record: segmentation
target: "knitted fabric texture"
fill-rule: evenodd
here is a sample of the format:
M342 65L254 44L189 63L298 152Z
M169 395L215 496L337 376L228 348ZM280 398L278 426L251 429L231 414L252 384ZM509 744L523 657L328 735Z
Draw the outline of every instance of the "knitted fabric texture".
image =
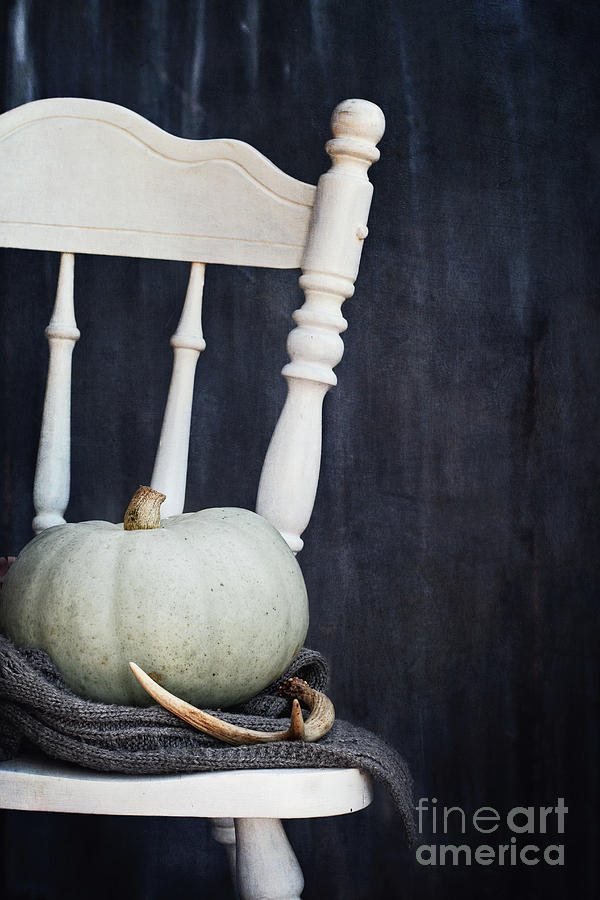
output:
M97 770L136 775L261 768L302 767L357 767L368 773L387 788L401 817L410 844L415 840L411 778L407 765L397 752L369 731L338 719L329 733L315 743L282 741L265 744L230 746L196 730L159 706L129 707L94 702L83 699L70 690L46 653L36 649L20 649L0 634L0 759L11 759L28 741L52 757ZM319 653L303 647L284 675L261 693L235 709L216 712L225 721L257 730L270 731L282 729L281 717L290 716L290 702L276 695L277 685L290 676L302 677L313 688L322 691L326 688L328 673L326 661Z

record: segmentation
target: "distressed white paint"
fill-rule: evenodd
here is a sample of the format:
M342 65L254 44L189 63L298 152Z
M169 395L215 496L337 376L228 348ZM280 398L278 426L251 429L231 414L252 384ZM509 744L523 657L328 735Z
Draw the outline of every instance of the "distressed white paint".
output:
M188 455L195 373L199 356L206 346L202 330L202 301L205 266L201 263L192 263L185 301L179 324L171 339L174 354L171 381L151 483L152 487L167 495L160 512L164 518L181 513L184 507L188 462Z
M211 831L213 839L222 844L226 852L231 878L235 885L237 877L236 870L236 845L235 820L230 817L217 817L211 819Z
M346 814L367 807L372 798L370 778L357 769L264 769L157 776L135 776L101 773L50 760L41 756L0 762L0 808L46 811L121 815L238 818L307 818Z
M36 515L33 521L33 527L36 533L51 526L64 523L63 515L68 504L70 485L70 424L71 402L71 361L74 344L81 337L75 321L73 292L74 282L74 256L64 252L61 257L56 298L51 319L45 333L49 343L49 363L33 495Z
M322 405L325 394L337 381L333 368L343 356L343 343L339 335L348 326L341 313L342 302L353 294L363 243L368 232L366 226L372 193L366 170L379 156L376 144L383 134L385 123L381 109L368 101L350 100L338 105L332 116L333 139L325 146L332 160L332 168L319 179L309 238L303 259L300 283L306 297L304 305L292 315L297 326L289 335L287 347L291 362L282 369L288 384L288 395L268 449L260 480L256 509L279 529L293 551L298 552L303 546L301 535L309 521L314 503L320 470Z
M283 268L299 266L307 237L315 188L286 175L252 147L240 141L222 139L203 141L187 140L170 135L133 112L111 103L77 98L38 100L0 116L0 246Z
M280 820L273 818L246 818L235 820L235 828L237 847L236 871L238 889L241 900L299 900L304 883L303 875L293 850L288 840Z

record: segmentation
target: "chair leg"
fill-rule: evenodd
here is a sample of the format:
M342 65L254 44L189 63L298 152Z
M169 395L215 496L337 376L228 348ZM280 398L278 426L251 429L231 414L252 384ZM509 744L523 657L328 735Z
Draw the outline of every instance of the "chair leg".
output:
M227 854L232 883L236 885L236 838L233 818L211 818L211 825L212 837L218 842L224 846Z
M288 840L280 820L269 818L243 818L234 820L237 846L237 885L241 900L300 900L300 895L304 885L303 875L293 850Z

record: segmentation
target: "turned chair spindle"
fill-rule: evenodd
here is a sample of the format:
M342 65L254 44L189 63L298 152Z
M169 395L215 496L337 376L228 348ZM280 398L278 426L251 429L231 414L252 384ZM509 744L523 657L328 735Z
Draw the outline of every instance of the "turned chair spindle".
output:
M76 324L74 309L74 257L72 253L62 253L61 257L56 298L51 319L45 333L49 343L49 357L48 372L33 494L35 514L33 529L37 533L51 526L65 523L63 516L69 500L70 484L70 424L71 402L71 362L74 345L81 335Z
M184 507L194 383L196 367L199 356L206 346L202 330L202 302L205 266L201 263L192 263L184 306L177 328L170 341L173 348L173 367L171 380L151 482L151 487L167 495L161 510L163 518L181 513Z

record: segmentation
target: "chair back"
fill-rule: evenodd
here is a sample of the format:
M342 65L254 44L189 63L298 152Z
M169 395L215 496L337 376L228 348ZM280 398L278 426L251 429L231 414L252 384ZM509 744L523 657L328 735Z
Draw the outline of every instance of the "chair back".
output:
M288 338L289 363L282 370L289 386L286 400L266 455L259 486L256 509L279 529L295 553L302 548L301 534L308 523L314 503L320 467L322 404L325 393L337 382L333 370L344 352L340 334L347 326L340 305L354 290L372 193L366 170L380 155L376 147L385 127L380 108L364 100L347 100L335 109L332 119L333 139L325 146L333 164L314 187L287 176L251 146L237 140L186 140L167 133L131 111L111 103L77 98L60 98L30 102L0 116L0 246L55 251L61 254L55 304L46 333L49 343L49 364L34 488L35 532L63 522L70 489L71 356L80 334L76 324L73 292L75 254L86 253L189 261L189 281L179 323L172 337L173 366L151 485L166 494L163 516L179 514L184 508L191 414L196 365L205 344L202 331L202 303L206 263L283 268L302 268L300 283L306 301L293 315L295 325Z

